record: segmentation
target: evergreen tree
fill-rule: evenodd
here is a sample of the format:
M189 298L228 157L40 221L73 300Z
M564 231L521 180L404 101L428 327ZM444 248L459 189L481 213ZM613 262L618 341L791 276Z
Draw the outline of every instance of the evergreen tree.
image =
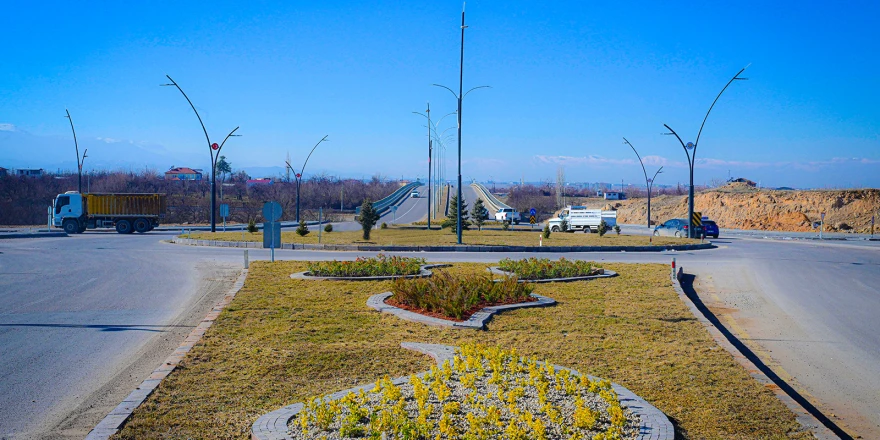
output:
M363 240L370 240L370 232L380 218L381 217L377 211L373 207L373 202L369 199L365 199L361 207L361 212L356 220L362 225L363 233Z
M481 230L483 224L488 218L488 210L484 207L482 199L478 198L474 205L473 210L473 223Z
M453 233L457 233L457 214L458 210L457 195L453 195L450 200L447 218L443 221L442 226L444 228L449 227ZM470 223L466 202L462 202L462 211L461 220L462 230L468 230Z
M299 236L304 237L304 236L309 234L310 232L305 222L301 220L299 225L297 229L295 231Z

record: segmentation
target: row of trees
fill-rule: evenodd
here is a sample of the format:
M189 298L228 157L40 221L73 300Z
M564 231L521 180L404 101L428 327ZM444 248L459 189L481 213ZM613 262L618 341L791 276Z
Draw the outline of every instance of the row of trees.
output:
M163 193L167 195L168 208L165 223L204 223L210 220L210 183L207 179L200 181L165 181L155 170L144 170L139 172L108 171L94 172L83 176L83 189L93 193ZM47 210L56 195L77 189L77 174L59 174L33 178L12 176L0 176L0 225L37 225L46 223ZM302 218L316 221L319 208L324 208L326 215L352 212L366 199L377 200L386 196L399 187L398 182L386 181L377 176L366 182L355 179L342 179L321 175L303 181L300 190ZM218 194L223 194L220 203L230 204L230 221L246 223L252 220L260 222L262 203L271 200L279 202L284 210L283 221L295 218L296 198L296 182L275 181L270 185L263 184L248 186L246 172L228 173L229 179L218 180Z

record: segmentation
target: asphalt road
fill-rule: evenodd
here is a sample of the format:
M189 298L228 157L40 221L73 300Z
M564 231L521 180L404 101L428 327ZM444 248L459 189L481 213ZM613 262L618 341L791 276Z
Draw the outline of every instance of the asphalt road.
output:
M397 208L396 212L389 210L383 215L379 223L386 222L389 224L406 224L421 221L427 219L428 200L427 193L428 188L426 185L418 188L420 195L418 198L407 197L397 204Z
M242 249L177 246L158 242L170 234L152 233L143 236L90 233L67 238L3 240L0 244L0 345L4 354L0 362L0 437L29 437L24 433L60 432L57 424L83 412L81 400L95 402L90 414L105 413L117 402L95 400L95 393L111 394L114 384L126 394L132 387L113 379L130 370L130 365L155 339L175 338L167 326L176 324L182 309L192 310L200 289L198 280L206 267L242 265ZM566 257L602 261L668 263L674 257L687 273L697 274L697 290L705 303L767 364L841 426L866 438L880 438L880 319L880 243L788 241L734 237L716 240L719 249L693 252L565 254ZM496 261L505 257L527 257L535 254L460 253L418 253L431 261ZM373 252L277 251L278 259L350 259ZM250 260L269 258L267 251L250 249ZM541 253L542 257L554 258L562 255ZM147 375L161 359L141 373Z

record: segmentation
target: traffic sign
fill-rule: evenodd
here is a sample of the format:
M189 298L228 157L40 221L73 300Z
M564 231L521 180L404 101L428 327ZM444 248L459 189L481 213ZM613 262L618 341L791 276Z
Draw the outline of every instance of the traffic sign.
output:
M530 216L536 216L536 210L535 208L531 208L529 212L530 214Z
M695 145L694 144L693 142L689 142L686 144L686 148L689 149L693 149Z
M398 210L398 206L396 205L392 206L390 207L392 208L390 208L392 212L396 212Z
M224 203L220 205L220 216L226 218L224 217L229 217L229 205Z
M692 222L696 228L697 227L702 226L702 216L701 212L694 211L693 213Z
M280 219L282 214L282 210L281 205L277 202L271 201L265 203L262 210L263 217L269 222L274 222Z
M216 143L212 143L211 146L212 150L217 150L219 149L219 145Z
M537 222L536 217L533 215L531 215L529 220L532 225L536 224Z

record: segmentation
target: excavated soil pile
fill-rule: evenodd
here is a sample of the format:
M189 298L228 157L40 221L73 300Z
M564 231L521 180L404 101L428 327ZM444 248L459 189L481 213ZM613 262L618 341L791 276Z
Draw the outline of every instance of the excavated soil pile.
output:
M721 228L785 231L811 231L813 222L819 222L821 213L825 212L825 231L869 233L872 214L880 213L880 189L846 190L813 190L807 191L758 189L741 184L726 186L695 194L695 210L716 221ZM652 218L656 223L672 218L685 218L687 213L687 196L661 196L652 198ZM647 199L624 200L613 205L618 211L618 222L636 224L646 221Z

